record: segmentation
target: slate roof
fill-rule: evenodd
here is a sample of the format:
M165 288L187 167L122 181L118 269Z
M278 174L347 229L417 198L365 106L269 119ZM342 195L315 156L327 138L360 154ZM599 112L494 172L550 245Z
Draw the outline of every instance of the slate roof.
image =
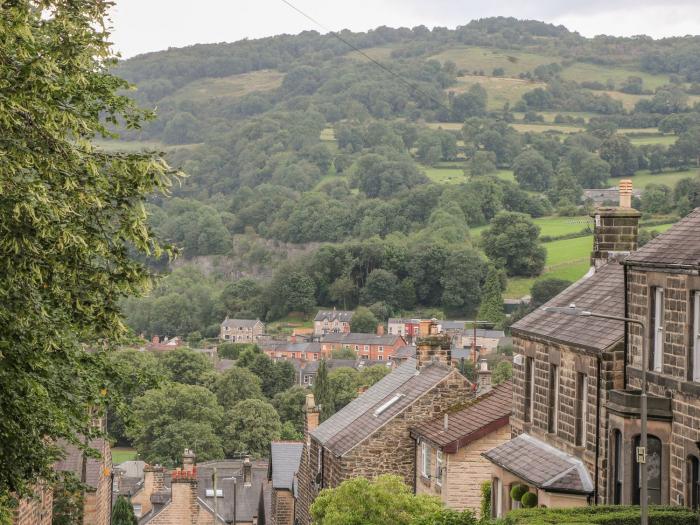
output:
M295 474L298 472L300 463L303 446L303 442L279 441L273 441L271 444L271 471L270 476L273 488L291 490L293 489Z
M512 382L508 381L497 386L473 400L467 407L447 415L448 429L444 430L444 416L418 425L411 429L411 434L415 437L425 438L446 451L452 453L472 442L508 424L513 404Z
M321 353L321 347L319 343L314 342L292 343L282 342L280 343L275 343L263 345L263 351L297 352L304 353Z
M236 522L252 522L254 517L258 515L261 492L267 480L269 466L267 460L252 461L251 470L251 484L246 486L243 481L243 473L242 460L217 460L197 464L198 492L198 500L206 505L202 506L213 513L213 506L214 498L206 496L206 489L213 489L213 482L212 478L213 468L217 469L218 484L217 489L223 490L224 497L218 499L218 513L225 522L233 522L233 502L228 499L228 494L232 494L232 487L225 484L232 484L232 480L225 480L224 478L235 477L236 503Z
M392 357L394 359L400 359L415 358L417 354L417 346L403 346L398 348L394 353Z
M590 317L577 317L545 312L540 307L511 326L512 335L529 335L579 347L594 352L599 352L607 349L621 340L624 335L624 322ZM624 316L624 306L625 294L623 265L613 261L599 268L597 272L578 281L549 301L543 306L568 306L573 303L578 307L610 315Z
M341 322L350 322L354 313L353 311L333 310L322 310L317 313L313 321L322 321L324 320L333 321L337 320Z
M85 483L92 488L97 488L102 476L102 471L104 463L101 459L97 459L90 457L86 457L80 449L73 445L67 444L62 444L65 454L63 459L57 462L54 466L54 470L61 472L72 472L76 476L78 480L82 480L83 465L86 461L85 472ZM104 454L108 447L107 442L101 438L93 439L89 444L90 448L94 449Z
M638 265L636 264L669 267L689 268L696 269L700 268L700 208L696 208L688 215L669 229L626 258L625 264Z
M251 328L262 321L258 320L238 319L232 319L226 318L221 324L221 326L227 327L232 327L239 328L237 327L247 328Z
M379 335L371 333L352 333L332 333L324 335L321 339L321 343L336 343L352 345L352 344L365 345L381 345L392 346L402 337L395 334L389 334Z
M585 494L593 493L593 484L589 474L581 460L563 452L527 434L523 434L498 446L482 454L486 459L510 472L524 481L546 491Z
M338 457L348 452L397 415L450 374L454 370L438 363L423 368L419 373L416 369L416 359L410 359L394 370L341 410L329 418L313 431L311 435ZM402 395L396 402L377 415L376 410L397 395Z

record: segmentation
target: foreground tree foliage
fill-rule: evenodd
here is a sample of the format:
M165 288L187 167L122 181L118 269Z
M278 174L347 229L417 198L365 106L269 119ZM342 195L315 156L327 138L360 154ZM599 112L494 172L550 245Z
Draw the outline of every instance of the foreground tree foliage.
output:
M132 505L126 497L119 495L113 508L111 523L113 525L138 525L138 521L134 513Z
M104 21L111 2L99 0L17 0L0 4L0 161L0 329L0 494L15 492L22 494L40 477L49 478L60 451L56 444L61 439L80 445L79 435L94 435L91 420L112 398L104 351L125 332L117 303L124 297L142 290L149 277L144 267L131 258L130 252L161 256L161 248L154 242L147 225L143 198L168 188L172 172L158 155L147 153L110 153L94 148L90 139L108 134L104 122L136 128L147 115L118 93L127 83L107 72L113 62ZM96 351L84 352L86 344Z

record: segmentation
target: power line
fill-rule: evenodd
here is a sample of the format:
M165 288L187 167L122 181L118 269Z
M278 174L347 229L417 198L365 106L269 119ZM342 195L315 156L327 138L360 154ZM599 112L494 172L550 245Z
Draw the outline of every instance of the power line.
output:
M312 22L326 31L331 35L349 47L386 72L399 80L413 90L421 94L435 103L442 108L451 113L451 109L431 95L421 89L398 73L376 60L351 43L336 32L332 30L297 7L287 0L280 0L284 3Z

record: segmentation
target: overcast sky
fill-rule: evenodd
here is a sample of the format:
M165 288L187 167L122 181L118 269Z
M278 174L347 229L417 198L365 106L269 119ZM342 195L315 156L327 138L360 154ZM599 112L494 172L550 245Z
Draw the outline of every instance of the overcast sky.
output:
M397 0L289 0L295 5L332 30L347 29L362 31L382 25L411 27L416 25L456 27L476 18L501 15L542 20L566 26L587 36L606 34L629 36L643 34L659 37L700 33L700 0ZM113 15L113 40L117 49L126 57L141 53L197 43L226 42L286 33L294 34L304 30L323 30L279 0L117 0Z

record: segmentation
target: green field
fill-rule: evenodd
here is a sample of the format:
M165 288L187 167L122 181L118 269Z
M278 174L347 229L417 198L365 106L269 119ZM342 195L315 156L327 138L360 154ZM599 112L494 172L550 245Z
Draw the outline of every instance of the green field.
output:
M266 91L277 89L281 84L284 77L283 73L273 70L261 70L219 78L207 78L190 82L170 96L165 100L180 101L188 101L207 100L213 98L237 98L256 91Z
M444 51L429 58L442 62L451 61L455 63L458 69L463 69L469 72L482 71L489 76L495 68L503 68L506 76L514 76L531 71L537 66L558 61L556 57L548 56L520 51L502 50L492 48L470 47L458 47Z
M629 138L631 143L636 146L645 145L658 144L662 145L667 146L674 144L678 136L672 135L654 134L656 135L634 136Z
M529 132L538 133L548 132L569 133L576 133L584 130L583 128L578 126L573 125L546 123L518 123L510 123L510 126L521 133Z
M654 183L667 185L674 188L678 181L684 178L693 177L698 177L698 169L696 169L673 172L665 172L657 174L652 174L647 170L637 172L633 177L628 177L632 180L634 188L645 188L647 184ZM620 178L610 178L607 183L611 186L615 186L619 185Z
M566 80L572 80L577 82L588 81L598 81L604 83L609 79L613 80L617 86L631 76L642 77L644 89L654 89L663 85L668 84L670 78L666 75L656 75L625 68L577 62L563 69L561 76ZM557 60L550 60L553 62Z
M553 216L549 217L542 217L533 219L533 222L540 227L540 235L553 237L571 234L579 232L591 224L591 220L589 216L567 217L562 217ZM482 226L470 229L470 234L472 238L479 236L484 229L489 226Z
M506 102L512 106L520 100L523 94L538 87L543 88L547 86L544 83L535 81L506 77L496 77L484 76L467 75L457 78L457 84L449 87L446 91L452 91L456 93L466 92L473 84L480 84L488 92L488 102L487 109L492 110L501 110Z
M112 457L112 461L115 466L126 461L135 460L137 456L136 450L132 448L115 447L111 449Z

